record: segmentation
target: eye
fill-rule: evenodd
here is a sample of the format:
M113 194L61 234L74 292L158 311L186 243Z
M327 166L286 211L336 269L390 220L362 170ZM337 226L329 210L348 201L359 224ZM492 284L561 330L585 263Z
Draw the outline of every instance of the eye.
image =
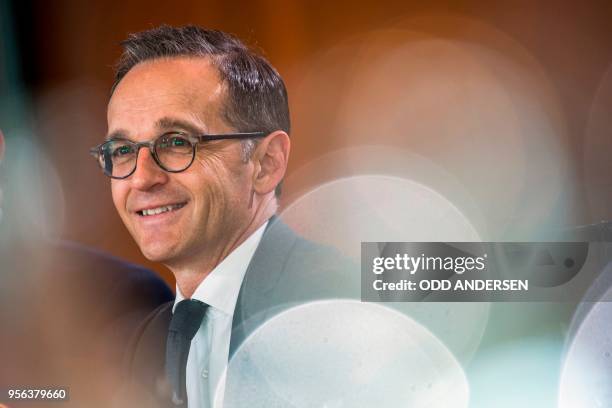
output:
M170 146L175 147L183 147L189 142L182 137L178 136L174 136L170 138Z
M192 148L192 144L188 137L184 135L178 134L170 134L162 137L157 141L156 146L156 150L160 153L164 152L173 153L190 153Z
M128 144L122 144L124 145L119 145L111 147L111 153L113 157L120 157L132 154L134 150L132 146Z

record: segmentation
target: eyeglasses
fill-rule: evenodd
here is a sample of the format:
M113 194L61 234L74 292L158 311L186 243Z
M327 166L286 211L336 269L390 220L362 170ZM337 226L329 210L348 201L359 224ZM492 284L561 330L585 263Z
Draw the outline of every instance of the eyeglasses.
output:
M235 139L248 139L266 136L267 132L258 132L223 134L215 134L194 136L179 132L171 132L162 135L153 140L145 142L135 142L124 139L111 139L91 149L90 154L96 158L99 165L107 176L116 179L125 179L134 173L136 169L138 154L141 148L147 147L159 167L168 172L177 173L184 171L193 163L196 152L196 146L200 143L218 140Z

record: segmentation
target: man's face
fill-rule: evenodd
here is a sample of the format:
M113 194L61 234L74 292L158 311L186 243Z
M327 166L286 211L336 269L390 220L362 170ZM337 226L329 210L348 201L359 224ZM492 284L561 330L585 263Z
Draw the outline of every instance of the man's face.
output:
M125 180L111 180L112 199L122 220L146 257L169 265L185 263L205 251L222 251L233 244L241 229L249 223L251 216L249 206L253 168L251 163L243 163L240 141L224 140L199 145L195 160L188 169L180 173L167 173L155 163L148 149L144 148L139 151L136 171ZM139 142L151 140L166 132L179 131L190 133L230 133L235 130L225 124L220 114L226 93L216 70L206 58L173 58L141 63L130 70L117 87L109 103L107 115L109 135L117 135ZM141 211L171 206L172 210L153 215L144 215Z

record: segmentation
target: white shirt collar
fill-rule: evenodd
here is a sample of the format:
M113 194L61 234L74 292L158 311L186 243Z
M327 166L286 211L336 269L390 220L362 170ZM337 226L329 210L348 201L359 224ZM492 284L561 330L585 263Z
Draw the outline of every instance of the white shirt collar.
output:
M228 315L233 315L234 310L244 276L269 221L266 221L263 225L252 234L241 244L230 253L221 263L217 265L203 281L199 285L193 294L192 298L203 302L215 309L219 310ZM173 312L177 303L185 299L177 284L176 289L176 296L173 308Z

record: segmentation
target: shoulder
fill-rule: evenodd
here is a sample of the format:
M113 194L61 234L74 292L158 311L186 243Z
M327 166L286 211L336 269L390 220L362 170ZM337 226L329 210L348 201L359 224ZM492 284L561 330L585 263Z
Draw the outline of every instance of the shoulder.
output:
M147 316L134 331L125 351L123 363L123 384L119 399L128 406L135 405L126 401L137 401L141 403L147 401L146 406L169 406L169 386L165 378L165 358L166 338L172 314L173 301L170 301L160 305Z
M314 242L298 236L294 247L288 255L286 264L276 291L286 291L293 294L297 299L310 299L315 300L333 298L358 298L360 294L360 274L359 265L332 247Z
M360 297L360 274L358 266L331 247L315 243L301 237L275 216L270 222L250 263L241 287L234 314L230 352L231 356L247 337L263 323L277 314L294 306L312 301L328 299L349 298L355 299Z
M134 306L149 307L153 308L159 304L173 299L172 292L165 282L154 272L146 268L125 261L98 250L68 241L62 241L53 244L53 261L57 269L61 269L65 278L83 285L84 290L90 289L94 292L106 298L113 298L126 300L131 299Z
M124 261L102 252L76 243L63 241L51 244L49 261L46 267L48 277L53 276L53 283L49 286L48 296L65 305L68 310L77 308L82 311L75 315L76 322L81 322L82 329L95 334L109 332L121 342L145 316L160 305L173 299L173 293L166 283L153 271Z
M359 286L360 282L360 276L359 265L339 252L335 248L308 240L298 235L279 218L274 217L270 222L248 270L246 279L252 282L256 278L256 284L248 285L244 288L256 288L260 290L251 292L259 297L263 293L274 293L268 298L275 303L283 303L313 299L338 298L358 298L360 294Z
M278 217L273 217L270 221L263 238L260 246L262 251L265 251L266 256L278 255L284 259L284 267L290 266L303 265L310 267L340 267L351 268L355 266L355 263L339 252L336 248L311 241L299 235ZM290 265L294 263L297 265Z
M173 302L169 301L160 305L147 316L138 326L134 331L128 344L125 362L125 371L131 377L141 377L148 374L152 376L159 374L163 368L159 359L151 358L151 356L156 356L163 355L165 348L166 337L172 315L172 310ZM155 382L153 377L150 382Z

